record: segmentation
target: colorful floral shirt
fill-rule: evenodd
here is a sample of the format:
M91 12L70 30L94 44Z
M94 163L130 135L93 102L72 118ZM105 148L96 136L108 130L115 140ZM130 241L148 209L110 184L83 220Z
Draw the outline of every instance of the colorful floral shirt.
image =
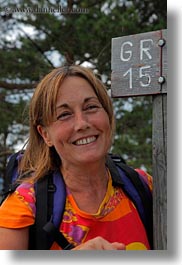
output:
M60 225L60 231L62 232L69 242L76 246L97 236L101 236L110 242L120 242L125 244L127 250L146 250L150 248L145 229L137 211L134 205L121 189L120 187L113 187L111 177L110 177L106 194L97 212L93 214L88 213L79 209L71 193L67 191L66 203L62 221ZM34 186L29 183L24 183L17 187L16 191L7 198L0 207L0 227L13 228L21 228L29 226L34 223L36 211L35 202L35 193ZM152 188L152 180L150 176L145 173L143 175L150 188ZM61 248L55 241L50 249L57 250ZM138 172L141 174L142 171Z

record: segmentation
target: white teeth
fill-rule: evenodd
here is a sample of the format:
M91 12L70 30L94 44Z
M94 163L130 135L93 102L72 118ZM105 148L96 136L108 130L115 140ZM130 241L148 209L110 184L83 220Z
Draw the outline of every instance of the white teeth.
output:
M89 137L81 139L75 142L76 145L83 145L91 143L95 141L96 139L96 137L94 136L90 137Z

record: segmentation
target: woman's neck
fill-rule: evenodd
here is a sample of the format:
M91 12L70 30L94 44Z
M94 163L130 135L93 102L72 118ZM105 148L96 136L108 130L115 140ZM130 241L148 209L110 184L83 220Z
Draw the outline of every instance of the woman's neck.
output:
M88 213L93 214L97 213L98 210L106 194L108 185L109 177L108 171L104 164L104 167L97 168L97 170L94 170L93 167L83 171L79 170L80 171L70 170L62 170L62 172L66 186L69 191L72 195L79 209Z
M70 191L76 192L80 192L83 190L91 191L92 190L96 190L100 188L105 187L107 182L108 182L108 177L107 170L105 164L105 162L98 162L91 165L79 166L70 165L66 167L67 166L63 166L61 169L64 180L66 185Z

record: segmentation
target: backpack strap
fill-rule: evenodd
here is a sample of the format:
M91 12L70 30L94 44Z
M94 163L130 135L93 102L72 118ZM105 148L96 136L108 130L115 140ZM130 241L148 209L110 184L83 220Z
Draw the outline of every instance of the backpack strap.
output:
M20 159L22 155L22 151L19 151L11 155L8 159L7 165L6 168L6 175L4 179L3 189L0 195L1 195L2 199L1 198L0 205L1 205L4 200L5 200L8 195L14 192L19 185L19 184L15 182L18 177L18 167L19 159Z
M36 216L34 225L30 227L30 231L29 236L30 237L29 244L29 249L33 249L42 250L50 249L53 242L56 241L60 245L62 249L67 250L73 248L73 245L69 243L62 233L59 230L59 226L61 222L65 206L66 194L65 185L62 177L58 171L54 172L51 172L43 178L37 182L35 186L36 196Z
M52 237L52 242L56 241L59 245L60 246L61 246L63 250L69 250L73 248L74 247L71 243L70 244L64 236L59 230L58 228L54 226L53 222L50 219L50 221L46 223L46 224L43 228L43 229L47 234L48 235L49 235L51 239Z
M67 250L73 248L73 245L69 243L62 233L59 231L59 227L62 219L65 206L66 196L66 190L64 181L62 176L59 171L55 171L52 175L53 184L56 188L54 194L52 202L52 213L51 217L47 223L43 226L43 230L50 236L50 247L55 240L59 245L60 245L62 249ZM48 205L51 205L50 198L49 199Z
M107 164L112 176L114 176L114 182L119 183L124 191L133 202L135 205L138 211L142 221L145 227L148 238L151 248L153 248L153 212L152 199L152 195L147 184L145 183L143 179L135 170L123 163L122 158L120 161L118 155L116 161L115 158L116 156L109 155L107 159Z
M48 249L48 236L42 228L45 223L47 222L48 214L48 206L47 208L48 200L48 188L49 176L45 176L45 177L41 179L37 182L35 186L36 198L36 216L34 225L31 226L29 232L29 249L39 250L43 250Z
M17 152L13 154L9 157L8 162L6 168L6 176L4 180L4 191L8 193L9 189L10 191L12 187L12 185L18 176L18 169L17 171L18 166L18 162L21 156L21 151L20 151L18 152Z

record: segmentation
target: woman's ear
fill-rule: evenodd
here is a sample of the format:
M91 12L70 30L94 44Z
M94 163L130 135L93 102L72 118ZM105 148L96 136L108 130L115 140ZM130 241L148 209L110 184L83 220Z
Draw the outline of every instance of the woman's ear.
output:
M39 125L37 126L37 130L44 140L44 141L49 147L53 146L52 142L50 138L49 132L48 132L47 128L43 127L45 126Z

